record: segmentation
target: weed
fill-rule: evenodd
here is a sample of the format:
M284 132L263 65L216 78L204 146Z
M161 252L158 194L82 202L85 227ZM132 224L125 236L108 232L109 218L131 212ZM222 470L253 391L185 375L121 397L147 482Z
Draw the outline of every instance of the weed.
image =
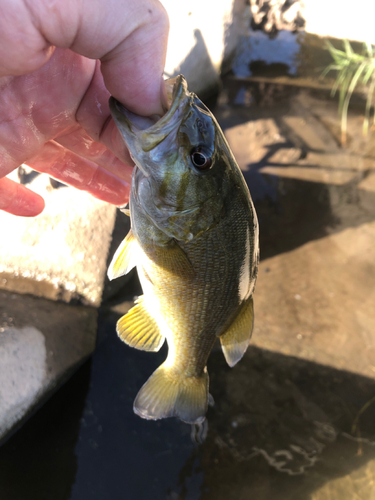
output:
M321 76L323 78L332 70L337 70L337 76L330 95L334 96L339 89L339 112L341 115L341 141L342 145L346 145L347 121L347 116L349 103L354 89L359 85L363 85L366 89L367 94L363 130L364 135L367 135L369 127L370 115L373 99L375 87L375 48L369 43L363 42L363 49L361 54L354 52L348 40L343 40L344 50L340 50L336 48L327 40L326 45L332 57L334 62L326 67ZM375 111L374 109L373 123L375 124Z

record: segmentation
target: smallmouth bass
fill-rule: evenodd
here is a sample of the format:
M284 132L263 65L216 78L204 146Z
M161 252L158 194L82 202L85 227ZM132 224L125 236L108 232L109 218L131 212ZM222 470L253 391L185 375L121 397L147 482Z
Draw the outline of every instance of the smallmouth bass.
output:
M113 98L109 99L111 112L136 165L133 172L128 214L131 219L131 230L116 252L108 271L109 278L113 279L127 273L136 266L144 294L138 298L134 307L117 322L118 336L131 347L148 351L158 351L166 338L168 343L168 355L166 360L151 376L139 391L134 403L134 412L145 419L158 419L175 416L188 423L201 423L207 411L209 380L206 363L215 341L219 337L226 362L232 367L242 358L249 344L253 326L253 296L259 260L258 235L258 221L247 185L219 126L212 114L196 95L188 91L185 78L181 75L166 82L170 106L166 114L156 121L134 115Z

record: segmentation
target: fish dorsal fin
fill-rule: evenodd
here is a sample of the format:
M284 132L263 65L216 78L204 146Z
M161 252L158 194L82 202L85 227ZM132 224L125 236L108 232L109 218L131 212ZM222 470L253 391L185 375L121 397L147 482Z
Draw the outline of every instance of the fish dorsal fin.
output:
M239 313L233 322L229 327L225 333L220 336L220 339L224 356L229 366L232 367L242 358L249 344L253 328L253 320L254 316L253 309L253 298L249 297L243 304Z
M137 252L136 248L138 245L133 234L131 228L127 235L118 248L115 253L112 260L107 272L109 280L112 280L128 273L136 264L136 260Z
M165 337L161 335L157 322L155 320L149 313L144 302L143 295L137 301L135 306L129 310L127 314L120 319L117 324L117 332L119 336L124 342L130 346L140 350L151 351L157 352L161 347L164 341Z
M193 267L188 257L184 251L175 240L171 240L166 246L154 246L152 251L155 263L156 264L168 272L184 279L190 280L194 278L195 272Z

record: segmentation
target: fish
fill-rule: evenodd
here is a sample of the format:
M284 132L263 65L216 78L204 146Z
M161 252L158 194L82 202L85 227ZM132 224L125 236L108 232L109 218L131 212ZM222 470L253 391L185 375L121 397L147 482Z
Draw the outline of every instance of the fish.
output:
M158 352L166 339L168 346L167 358L142 386L135 399L133 409L140 417L151 420L175 417L189 424L201 424L205 419L210 395L207 359L218 338L227 363L231 368L242 358L249 344L253 328L253 297L259 262L259 236L258 221L249 190L221 129L212 113L194 93L189 92L185 78L180 75L165 81L168 97L168 108L163 116L146 118L135 115L114 98L110 98L111 113L135 164L130 191L129 208L125 210L131 221L131 229L117 250L108 269L108 279L116 279L136 267L143 292L134 305L117 323L117 334L126 344L140 350Z

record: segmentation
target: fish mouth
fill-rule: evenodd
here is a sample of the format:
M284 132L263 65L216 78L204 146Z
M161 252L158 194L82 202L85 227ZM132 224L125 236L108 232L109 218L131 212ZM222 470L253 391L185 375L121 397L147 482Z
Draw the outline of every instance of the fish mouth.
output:
M109 103L111 114L124 139L135 162L140 152L149 152L159 144L174 130L179 126L182 120L184 112L192 97L190 93L187 89L187 83L183 75L179 75L165 81L168 103L168 108L165 114L162 116L143 117L135 114L128 110L118 101L111 96Z

